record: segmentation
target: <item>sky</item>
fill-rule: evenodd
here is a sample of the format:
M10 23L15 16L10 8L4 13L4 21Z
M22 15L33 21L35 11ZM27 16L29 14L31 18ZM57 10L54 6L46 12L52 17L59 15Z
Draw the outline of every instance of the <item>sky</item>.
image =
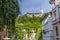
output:
M19 5L21 13L24 14L28 13L26 12L33 13L40 13L40 10L43 9L44 13L46 13L50 11L51 11L51 5L49 4L49 0L18 0Z

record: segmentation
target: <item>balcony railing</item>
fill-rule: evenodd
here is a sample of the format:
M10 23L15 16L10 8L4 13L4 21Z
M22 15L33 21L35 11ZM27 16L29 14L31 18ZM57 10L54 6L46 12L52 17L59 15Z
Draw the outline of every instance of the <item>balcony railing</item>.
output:
M57 24L55 23L60 22L60 18L59 18L57 19L56 19L52 21L54 25L55 24Z

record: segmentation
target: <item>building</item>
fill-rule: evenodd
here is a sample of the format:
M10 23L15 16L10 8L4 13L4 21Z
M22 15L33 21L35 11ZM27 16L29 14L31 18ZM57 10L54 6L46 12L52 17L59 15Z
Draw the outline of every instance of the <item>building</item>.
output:
M58 5L60 4L60 0L50 0L49 2L51 5L53 9Z
M54 40L60 40L60 0L50 0L50 4L52 5L52 12L51 10L52 14L52 19L53 17L52 22L53 28L54 32L53 30Z
M41 17L45 14L43 14L43 10L42 9L40 13L27 13L26 15L29 17L36 16L37 17Z
M43 37L41 38L44 40L54 40L53 37L53 28L52 23L52 19L51 12L42 22L42 31L43 29L42 34Z
M40 17L44 14L38 13L27 13L26 15L29 17L36 16L36 17Z

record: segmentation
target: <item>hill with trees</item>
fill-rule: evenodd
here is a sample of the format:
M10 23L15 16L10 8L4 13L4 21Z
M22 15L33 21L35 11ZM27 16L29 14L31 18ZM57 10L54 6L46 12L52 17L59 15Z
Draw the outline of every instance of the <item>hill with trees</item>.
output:
M27 15L17 17L16 20L15 26L16 30L16 33L17 39L21 39L21 38L23 35L24 34L22 30L26 29L25 30L27 31L28 35L29 38L31 35L32 28L34 31L35 29L36 36L36 40L41 40L42 38L42 21L44 18L44 16L45 18L47 14L45 14L41 17L34 17L36 16L30 17L25 16Z

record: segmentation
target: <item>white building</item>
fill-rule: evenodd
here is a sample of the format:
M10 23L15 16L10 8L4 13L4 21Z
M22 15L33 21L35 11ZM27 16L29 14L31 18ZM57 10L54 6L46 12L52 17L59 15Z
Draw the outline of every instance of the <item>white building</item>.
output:
M53 40L53 29L52 22L52 18L51 13L50 13L47 18L45 18L42 22L42 27L43 25L42 30L43 30L42 34L43 38L41 39L46 40Z
M50 0L49 2L51 5L53 9L58 5L60 4L60 0Z
M42 23L43 25L43 40L60 40L60 0L51 0L49 1L52 7L51 16L51 17L48 16L45 20L44 19ZM51 31L50 32L50 30L51 30Z
M54 32L53 30L54 40L60 40L60 0L50 0L50 3L52 7L52 17L53 19L52 20L53 28Z

